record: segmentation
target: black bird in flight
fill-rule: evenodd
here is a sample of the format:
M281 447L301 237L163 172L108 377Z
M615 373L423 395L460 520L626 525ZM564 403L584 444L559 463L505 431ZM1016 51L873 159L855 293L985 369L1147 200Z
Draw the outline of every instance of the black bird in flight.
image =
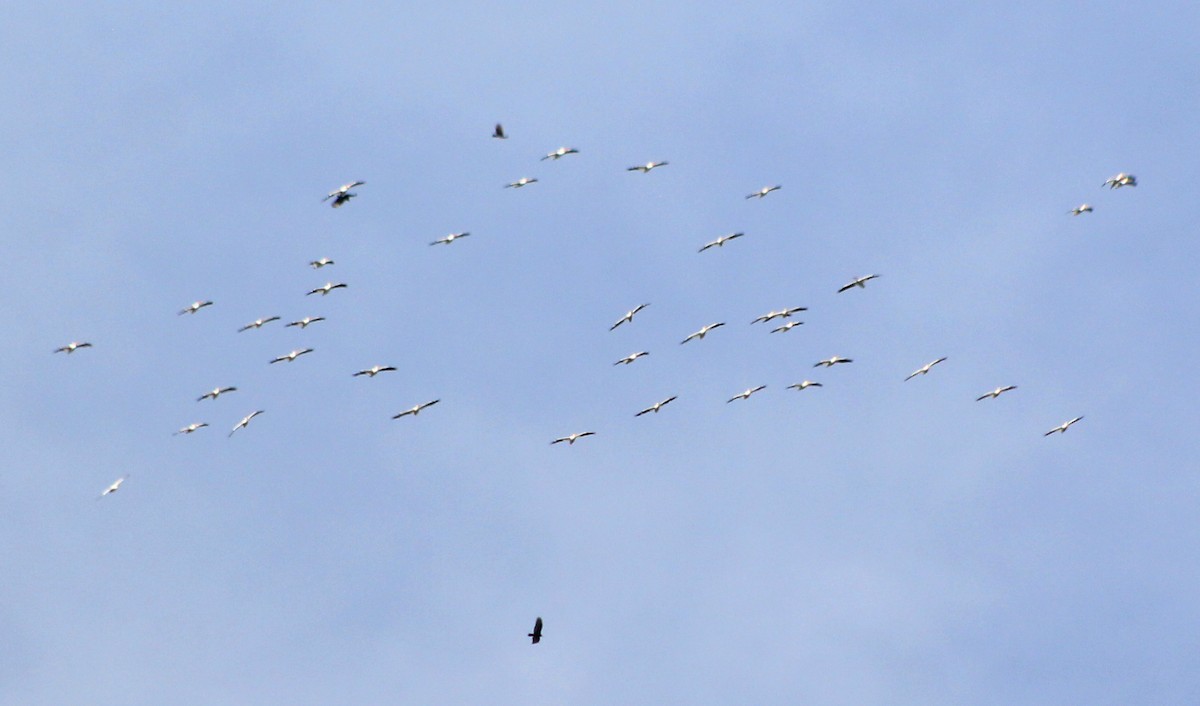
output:
M539 643L542 636L543 622L542 617L537 617L533 632L526 635L531 638L531 644L535 644Z

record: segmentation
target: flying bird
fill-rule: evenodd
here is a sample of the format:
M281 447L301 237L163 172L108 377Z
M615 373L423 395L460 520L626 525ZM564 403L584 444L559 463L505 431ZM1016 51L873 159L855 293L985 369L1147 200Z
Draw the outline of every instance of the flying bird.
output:
M534 631L526 635L531 638L531 644L538 644L542 637L543 621L541 617L537 617L535 622Z
M471 232L460 232L456 233L451 233L446 236L431 242L428 244L431 246L439 244L449 244L453 242L457 239L469 236Z
M180 429L172 435L189 434L193 433L199 429L209 426L207 423L192 423Z
M793 328L799 325L803 325L804 322L798 321L792 321L775 328L769 333L785 332L789 331Z
M723 247L724 244L729 241L743 236L745 233L739 232L733 233L721 236L705 244L698 252L703 252L713 247Z
M787 389L792 389L803 390L812 387L819 387L824 386L820 383L805 379L802 382L794 384L788 386Z
M507 139L507 136L501 123L497 123L495 126L492 138L499 139Z
M649 351L640 351L631 354L615 362L614 365L629 364L641 357L649 354Z
M635 417L641 416L651 412L656 413L664 406L677 398L677 396L671 396L644 409L636 413Z
M748 399L750 396L759 391L766 388L766 385L761 385L754 388L748 389L730 398L727 402L728 403L741 399Z
M802 311L807 311L807 307L792 307L777 311L773 310L753 320L751 324L762 322L768 322L776 318L789 318L795 313Z
M322 257L322 258L309 262L310 266L314 269L319 269L322 267L335 264L333 260L327 257Z
M774 185L772 186L767 186L754 193L750 194L745 197L747 199L757 198L761 199L771 192L781 189L781 185Z
M213 301L196 301L187 307L179 311L177 315L193 314L205 307L213 305Z
M610 331L627 322L632 322L634 316L649 305L649 303L643 303L628 312L610 327Z
M227 437L232 437L233 434L240 429L247 427L249 422L255 417L265 412L263 410L256 410L242 419L242 420L235 425Z
M703 339L708 332L715 328L725 325L725 322L717 322L703 326L697 331L692 333L680 342L681 345L686 343L694 339Z
M520 188L539 181L535 178L523 177L516 181L508 184L503 188Z
M118 491L123 482L127 479L127 475L117 479L105 489L102 492L97 498L97 500Z
M300 349L294 350L288 354L276 358L270 361L270 364L285 361L291 362L300 356L314 351L310 348L305 349Z
M333 199L332 208L339 208L353 198L358 195L350 192L351 189L366 184L362 181L355 181L351 183L345 184L331 192L321 201L324 202Z
M56 349L52 352L56 353L63 352L70 354L81 348L92 347L92 344L87 342L75 342L73 341L66 345Z
M561 147L556 150L542 157L540 161L544 161L548 159L557 160L566 155L571 154L577 154L578 150L574 148Z
M552 445L563 442L567 442L571 446L578 439L588 436L595 435L595 432L591 431L587 431L585 432L573 433L567 436L558 438L549 443Z
M926 364L913 372L904 379L907 381L919 375L925 375L936 365L946 360L946 357L942 357Z
M441 399L436 399L431 401L420 404L418 404L411 408L393 416L393 419L397 419L409 415L417 416L421 410L438 403Z
M627 171L639 171L643 173L647 173L655 168L668 165L668 162L664 161L658 162L649 162L643 165L634 166L627 168Z
M1083 416L1079 416L1068 421L1044 433L1044 436L1049 436L1057 432L1060 433L1065 433L1066 430L1075 423L1083 419Z
M995 398L1004 392L1011 390L1016 389L1016 385L1009 385L1011 386L999 387L976 398L976 401L980 401L987 398Z
M351 376L356 377L365 375L372 378L381 372L390 371L396 371L397 367L376 365L371 368L360 370Z
M1089 213L1094 211L1093 207L1089 204L1085 203L1074 208L1070 211L1070 215L1077 216L1083 213Z
M857 287L865 289L865 283L880 276L879 274L872 274L857 278L841 287L837 291L838 293L846 291L855 287Z
M267 323L274 321L279 320L280 316L270 316L272 317L259 318L238 329L238 332L242 332L251 329L258 329Z
M1124 173L1120 173L1106 180L1103 186L1107 186L1111 189L1128 186L1137 187L1137 181L1134 175Z
M306 295L310 295L319 293L323 296L326 295L335 289L342 288L347 288L348 284L342 283L334 284L327 281L326 285L316 288L308 292Z
M818 367L822 366L830 368L837 364L848 363L854 362L852 361L854 360L837 356L817 362L813 367Z
M238 390L237 388L232 386L223 388L217 387L196 399L198 402L207 399L211 399L216 400L221 394Z
M314 317L306 316L305 318L288 323L285 327L289 327L298 326L304 329L312 323L326 320L324 317Z

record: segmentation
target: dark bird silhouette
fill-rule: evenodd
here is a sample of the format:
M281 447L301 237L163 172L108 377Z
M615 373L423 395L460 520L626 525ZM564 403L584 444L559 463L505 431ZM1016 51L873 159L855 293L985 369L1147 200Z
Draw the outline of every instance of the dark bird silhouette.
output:
M492 137L496 139L507 139L507 135L504 130L502 124L498 123L495 126L494 131Z
M531 638L531 644L536 644L540 642L542 635L543 625L543 621L541 617L537 617L535 623L533 632L526 635Z

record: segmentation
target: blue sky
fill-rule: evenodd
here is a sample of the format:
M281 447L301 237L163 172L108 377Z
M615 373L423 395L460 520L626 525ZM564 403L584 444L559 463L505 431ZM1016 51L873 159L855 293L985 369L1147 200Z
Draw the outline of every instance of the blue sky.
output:
M24 4L0 12L0 108L5 252L2 442L7 471L0 475L0 704L780 703L845 704L1194 704L1200 696L1195 376L1197 248L1186 205L1198 176L1196 8L1183 3L971 3L751 5L669 2L643 5L462 4L434 9L331 4ZM808 306L796 330L775 335L752 318L785 306ZM358 198L336 211L319 201L330 189L359 178ZM1137 174L1139 187L1109 191L1100 184L1119 171ZM728 325L682 347L677 341L714 320ZM350 374L379 362L401 369L367 380ZM699 255L703 243L735 230L747 236ZM880 272L865 290L835 293L847 280ZM350 285L321 299L303 293L330 280ZM415 418L390 416L435 397L442 401ZM679 398L656 415L632 415L669 394ZM315 352L290 364L266 361L303 346ZM230 439L227 430L255 408L266 412ZM1041 434L1078 414L1087 417L1063 436ZM948 362L907 383L904 376L941 355ZM525 636L540 614L547 637L534 648ZM548 441L584 429L598 433L571 446ZM240 388L212 402L194 399L216 385ZM826 371L811 364L835 354L855 362ZM426 244L455 230L473 235L447 247ZM50 352L74 339L95 344L69 356ZM244 323L273 314L285 320L239 334ZM328 319L301 331L281 324L309 315ZM646 175L624 171L652 159L671 163ZM199 298L216 303L191 317L175 313ZM607 330L627 310L647 301L633 323ZM1009 383L1019 389L980 403L974 397ZM760 383L769 387L745 402L724 400ZM784 187L761 201L743 197L769 183ZM100 490L127 474L122 490L96 503ZM652 354L626 367L611 363L638 349ZM171 432L201 420L212 426L185 437ZM523 175L540 179L526 189L500 188ZM325 255L338 263L317 273L306 263ZM539 162L561 145L581 154ZM823 388L784 390L808 377ZM498 120L512 137L489 139Z

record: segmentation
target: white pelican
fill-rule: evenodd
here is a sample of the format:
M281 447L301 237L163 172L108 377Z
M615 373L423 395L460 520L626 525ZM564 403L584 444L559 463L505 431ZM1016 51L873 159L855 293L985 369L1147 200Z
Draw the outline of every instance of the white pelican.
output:
M97 498L97 500L118 491L123 482L127 479L128 474L117 479L103 491Z
M748 399L750 396L759 391L766 388L766 385L761 385L754 388L748 389L727 400L728 404L736 400L742 399L743 400Z
M539 181L535 178L523 177L516 181L506 184L504 188L520 188Z
M629 364L641 357L649 354L649 351L640 351L631 354L615 362L614 365Z
M793 389L802 390L806 389L810 387L819 387L824 386L820 383L816 382L805 379L802 382L787 386L787 389Z
M1085 203L1074 208L1070 211L1070 215L1077 216L1083 213L1089 213L1094 211L1093 207L1089 204Z
M338 208L357 195L350 192L351 189L365 184L363 181L353 181L355 182L345 184L331 192L321 201L324 202L332 198L334 202L330 205L334 208Z
M421 410L438 403L441 399L436 399L431 401L416 405L413 407L398 414L393 416L393 419L397 419L409 415L417 416Z
M186 434L190 434L201 428L209 426L207 423L192 423L180 429L172 435Z
M976 401L980 401L987 398L995 398L1004 392L1011 390L1016 389L1016 385L1009 385L1011 386L999 387L976 398Z
M1111 189L1127 186L1137 187L1137 181L1135 175L1127 174L1122 172L1108 179L1102 186L1107 186Z
M807 311L807 307L792 307L777 311L773 310L753 320L751 323L768 322L776 318L789 318L795 313L802 311Z
M227 437L231 437L238 430L247 427L249 422L255 417L265 412L262 410L256 410L242 419L242 420L235 425Z
M75 342L73 341L66 345L56 349L53 351L54 353L63 352L70 354L78 349L83 348L92 347L92 344L88 342Z
M381 372L390 371L396 371L397 367L376 365L371 368L361 370L351 375L354 377L365 375L372 378Z
M743 236L745 233L739 232L733 233L721 236L705 244L698 252L703 252L713 247L723 247L724 244L729 241Z
M639 171L643 173L647 173L655 168L668 165L668 162L664 161L655 162L651 161L643 165L638 165L627 168L627 171Z
M270 317L260 318L238 329L238 332L242 332L251 329L256 329L260 328L267 323L274 321L279 320L280 316L272 316Z
M750 194L745 197L747 199L757 198L761 199L773 191L781 189L781 185L774 185L772 186L767 186L754 193Z
M770 333L785 332L789 331L796 326L803 324L805 322L797 321L791 321L780 326L772 330Z
M865 289L865 283L880 276L879 274L872 274L857 278L841 287L837 291L838 293L846 291L855 287L857 287Z
M926 364L909 375L904 379L907 381L919 375L926 375L932 368L934 366L946 360L946 357L942 357Z
M204 394L197 399L198 402L207 399L211 399L216 400L221 394L229 392L236 391L236 387L231 386L229 387L218 387Z
M813 367L818 367L822 366L830 368L837 364L854 362L852 361L854 360L837 356L817 362Z
M333 284L332 282L327 282L326 285L316 288L308 292L307 295L310 295L319 293L323 296L335 289L348 287L348 285L344 283Z
M187 307L179 311L177 315L193 314L205 307L213 305L213 301L196 301Z
M632 322L634 316L643 309L649 306L649 303L643 303L628 312L610 327L610 331L627 322Z
M312 323L326 320L325 318L320 316L316 317L306 316L306 318L288 323L285 327L289 327L298 326L304 329Z
M507 136L501 123L496 123L492 137L492 138L499 139L507 139Z
M585 432L573 433L567 436L558 438L549 443L552 445L563 442L567 442L570 446L578 439L588 436L595 435L595 432L591 431L587 431Z
M636 413L635 417L641 416L651 412L656 413L664 406L677 398L677 396L671 396L646 408Z
M541 158L541 162L550 159L557 160L566 155L571 154L578 154L578 150L574 148L561 147L556 150L548 154Z
M703 339L708 332L715 328L725 325L725 322L716 322L703 326L697 331L692 333L679 343L682 345L694 339Z
M1083 419L1083 416L1079 416L1063 423L1047 432L1044 433L1044 436L1049 436L1057 432L1060 433L1065 433L1066 430L1075 423Z
M310 261L310 266L314 269L319 269L322 267L335 264L333 260L327 257L323 257L317 260Z
M456 233L451 233L444 237L431 242L428 244L431 246L439 244L449 244L460 238L469 236L471 232L458 232Z
M270 361L270 364L285 361L291 362L300 356L314 351L310 348L305 349L300 349L294 350L288 354L276 358Z

